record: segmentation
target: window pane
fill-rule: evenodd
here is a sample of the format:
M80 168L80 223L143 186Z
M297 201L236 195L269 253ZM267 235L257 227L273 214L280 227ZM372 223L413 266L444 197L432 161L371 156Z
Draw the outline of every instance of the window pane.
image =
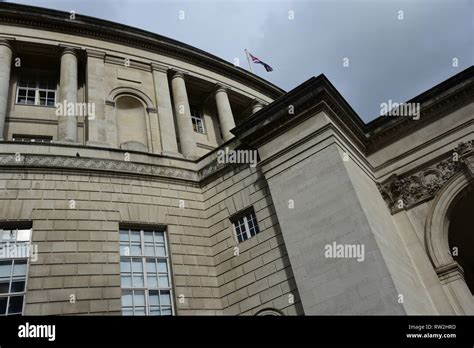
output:
M12 286L11 291L12 293L17 292L23 292L25 289L25 281L15 281L17 282L12 282Z
M162 232L155 232L155 241L158 243L164 243L164 233Z
M153 242L153 232L151 231L144 231L144 241L147 242Z
M157 275L147 276L147 282L148 288L158 288L158 280L156 276Z
M147 273L157 273L157 269L155 261L155 259L147 259L146 265L146 269Z
M163 273L167 273L167 264L166 260L158 260L158 272Z
M14 230L3 230L2 237L2 241L6 242L15 240L16 236L16 231Z
M130 254L133 256L138 256L142 254L141 246L139 245L132 245L131 247Z
M8 297L4 297L0 298L0 315L6 314L7 298Z
M126 241L130 240L129 239L128 232L128 230L120 230L120 240L121 242Z
M123 291L122 294L122 306L127 307L128 307L132 306L133 302L132 301L132 292L130 291Z
M135 315L138 316L142 316L146 315L145 308L146 307L138 307L140 308L135 307Z
M154 249L153 245L152 244L150 245L145 245L145 256L155 256Z
M132 271L135 273L143 273L143 266L142 261L143 260L134 258L132 261Z
M160 301L162 306L164 306L171 305L171 301L170 292L168 291L161 291L160 294Z
M25 230L18 230L17 235L17 241L30 241L31 231L31 229L27 229Z
M23 303L23 297L25 296L11 296L9 302L8 314L19 313L23 312L22 311Z
M163 246L159 246L155 247L156 256L164 256L162 257L166 256L164 244Z
M133 276L133 287L140 287L140 288L144 287L144 279L143 275L139 275L141 276Z
M131 268L130 261L127 259L121 259L120 268L121 266L121 272L125 273L129 273L131 272Z
M25 260L15 260L14 264L13 275L14 276L26 276L27 261Z
M7 282L1 282L0 285L0 294L4 294L9 292L9 285L10 285L9 281Z
M122 275L121 278L121 287L124 288L130 288L132 287L131 276Z
M134 291L134 306L144 306L145 304L145 292L143 291Z
M131 238L130 236L131 241L138 241L139 243L140 239L140 232L136 231L132 231L131 234Z
M163 316L172 315L172 312L171 307L162 307L162 313L161 313Z
M125 316L133 316L133 309L131 308L123 308L122 310L122 314Z
M5 278L10 278L11 273L12 261L0 261L0 279Z
M159 307L151 307L150 310L150 315L154 316L158 316L162 313L161 312Z
M165 288L169 287L169 285L168 276L164 276L160 275L159 278L159 287L162 288L160 287L165 287Z
M151 306L155 305L159 305L159 292L157 291L149 291L149 302Z
M129 256L131 255L130 248L128 244L127 245L123 245L123 243L120 247L120 254L125 256Z

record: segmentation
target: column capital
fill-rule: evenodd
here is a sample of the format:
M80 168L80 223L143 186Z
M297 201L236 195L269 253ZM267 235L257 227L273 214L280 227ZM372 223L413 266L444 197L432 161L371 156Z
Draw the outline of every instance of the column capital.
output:
M214 86L213 92L216 94L219 92L222 92L229 93L227 92L231 90L231 87L220 83L216 83Z
M77 56L77 48L69 46L66 46L60 45L60 51L61 49L60 56L61 56L65 54L73 54L71 55Z
M155 71L167 73L170 69L168 66L158 63L152 62L150 64L152 71Z
M250 105L252 113L253 114L259 111L265 107L266 105L266 103L261 100L257 98L254 98L250 103Z
M4 46L8 47L12 52L13 50L12 41L15 39L5 38L1 38L0 36L0 46Z
M176 68L173 68L169 69L171 73L171 79L177 78L178 77L184 79L187 74L186 72L180 70L174 69Z
M266 103L260 99L258 98L254 98L251 103L252 106L262 106L262 107L266 106Z

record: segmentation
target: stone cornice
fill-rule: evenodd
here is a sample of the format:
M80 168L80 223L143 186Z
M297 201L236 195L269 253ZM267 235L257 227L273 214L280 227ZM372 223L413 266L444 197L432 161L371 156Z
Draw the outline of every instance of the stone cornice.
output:
M18 156L14 154L0 154L0 167L9 168L16 168L20 167L27 168L54 169L84 171L88 172L92 171L111 172L133 175L162 177L172 179L178 179L196 182L199 181L198 173L194 171L180 168L162 166L150 164L127 161L122 161L107 159L96 159L94 158L48 155L26 154Z
M473 165L474 153L473 140L463 143L461 143L451 152L447 154L440 160L428 166L425 165L410 175L400 177L394 174L382 183L377 183L378 188L392 214L402 210L408 209L416 205L433 198L436 194L455 174L465 170L468 174L473 175Z
M190 63L229 77L255 89L273 99L280 97L285 91L257 76L224 60L199 49L172 39L135 28L104 20L76 14L74 21L69 18L70 14L66 12L9 3L0 3L0 23L68 33L110 41L150 51Z

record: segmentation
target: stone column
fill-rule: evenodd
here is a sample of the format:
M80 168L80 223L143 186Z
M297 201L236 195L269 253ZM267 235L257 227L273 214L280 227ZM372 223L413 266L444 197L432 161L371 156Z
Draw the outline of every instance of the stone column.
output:
M196 142L190 114L190 108L183 73L179 71L174 71L171 78L175 114L177 118L178 130L182 154L186 157L196 157Z
M156 99L159 125L162 151L164 155L176 156L179 155L178 150L174 120L169 87L168 77L167 75L168 67L154 63L152 63L151 66L153 75Z
M263 108L263 104L259 101L256 99L255 99L252 105L252 114L256 113L257 112Z
M87 96L87 100L93 113L94 114L87 115L88 129L87 145L98 146L111 146L107 142L107 135L105 115L105 61L105 52L86 49L87 57L87 70L86 74Z
M77 104L78 84L78 67L76 51L72 48L64 47L61 56L60 79L59 98L58 102L63 104L70 105L72 102L75 110ZM63 142L78 142L77 119L75 112L71 114L67 112L69 110L66 108L61 116L58 116L58 141Z
M10 78L12 55L12 49L8 41L4 39L0 39L0 141L4 140L4 136L5 122L8 100L10 82Z
M230 130L235 127L235 122L233 116L232 111L228 97L227 88L222 86L218 85L215 93L215 97L218 114L219 120L224 141L227 141L234 137Z

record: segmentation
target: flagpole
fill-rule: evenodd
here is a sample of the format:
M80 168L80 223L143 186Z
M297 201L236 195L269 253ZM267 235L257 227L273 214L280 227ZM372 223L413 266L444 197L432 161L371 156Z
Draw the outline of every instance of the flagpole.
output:
M244 49L247 59L249 66L250 71L253 73L254 73L253 70L250 60L247 49Z

